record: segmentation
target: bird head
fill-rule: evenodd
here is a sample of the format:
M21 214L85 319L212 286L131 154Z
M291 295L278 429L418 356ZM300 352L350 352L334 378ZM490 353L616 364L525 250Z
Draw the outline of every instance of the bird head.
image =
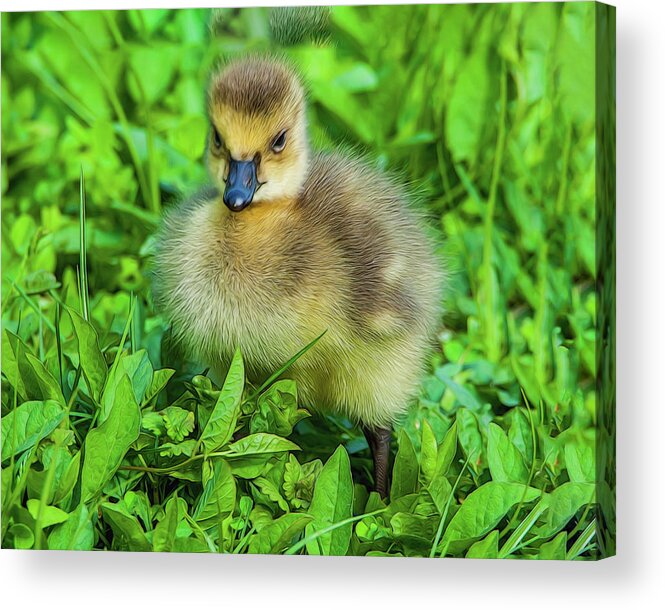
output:
M278 59L248 58L231 62L212 74L208 91L208 110L210 125L207 147L207 164L212 179L223 193L223 201L230 210L238 212L250 205L265 202L275 202L296 197L306 178L309 153L307 135L305 98L302 86L292 69Z

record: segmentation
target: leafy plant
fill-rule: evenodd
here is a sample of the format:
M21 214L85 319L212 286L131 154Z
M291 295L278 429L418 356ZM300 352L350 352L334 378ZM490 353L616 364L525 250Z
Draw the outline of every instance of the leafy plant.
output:
M498 5L335 7L326 12L258 9L119 11L2 14L2 138L2 547L147 551L589 559L613 553L613 461L598 442L613 443L612 422L599 417L597 341L597 261L595 208L596 128L594 112L594 8L591 3ZM220 388L199 364L182 361L151 301L148 279L152 237L163 208L205 181L202 158L207 125L201 90L217 57L277 48L298 64L309 85L312 140L322 147L352 147L412 185L443 241L442 254L451 270L444 322L419 398L399 427L389 500L370 491L370 452L355 427L342 417L312 416L299 406L289 367L302 351L257 387L247 381L239 350Z

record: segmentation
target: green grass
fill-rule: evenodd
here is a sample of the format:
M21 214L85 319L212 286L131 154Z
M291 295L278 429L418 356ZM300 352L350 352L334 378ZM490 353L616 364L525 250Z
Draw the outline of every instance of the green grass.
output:
M610 452L597 451L598 439L613 443L613 425L598 394L598 315L596 231L596 121L594 101L594 10L590 3L430 7L334 7L329 15L263 9L156 11L2 14L2 137L2 547L252 553L591 559L614 553L613 460ZM221 388L213 384L202 365L183 361L171 344L168 328L153 309L148 277L153 237L162 209L206 181L202 158L206 128L203 89L208 71L218 56L273 49L288 54L308 80L312 136L316 147L352 147L412 185L442 241L450 277L441 329L420 395L396 431L390 500L371 494L371 459L362 434L345 418L312 416L298 406L296 385L287 378L290 362L256 387L246 381L239 351Z

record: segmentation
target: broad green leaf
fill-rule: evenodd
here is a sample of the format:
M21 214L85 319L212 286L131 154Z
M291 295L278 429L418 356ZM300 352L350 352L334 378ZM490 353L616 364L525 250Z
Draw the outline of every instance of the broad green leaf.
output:
M61 285L52 273L42 269L30 274L25 278L24 283L25 292L30 295L46 293L50 290L59 289Z
M141 414L141 428L146 431L150 431L154 436L159 437L166 435L166 428L164 420L161 413L157 412L144 410Z
M135 353L122 357L118 363L118 368L125 371L131 381L137 402L141 404L152 381L153 373L153 368L146 350L142 349Z
M249 515L249 519L253 526L258 530L259 530L266 526L273 521L273 517L271 512L265 507L259 504L253 507Z
M101 402L101 410L98 422L103 423L106 419L115 401L115 392L118 386L118 381L123 375L127 375L130 380L136 401L140 405L143 401L148 388L151 382L153 373L152 366L145 350L140 350L134 354L129 355L123 354L119 359L116 366L111 371L106 382Z
M9 531L12 535L14 540L13 543L15 549L22 549L27 550L33 547L35 540L33 531L26 525L22 523L13 523L9 529Z
M48 548L52 550L90 550L93 548L94 538L93 517L85 504L80 503L65 522L55 527L48 537Z
M477 413L482 407L481 403L472 392L452 379L450 375L446 373L446 367L442 367L436 371L436 375L450 390L453 393L460 405Z
M596 479L595 450L594 446L584 443L569 442L565 446L564 452L567 472L570 480L576 483L594 483Z
M166 504L164 517L158 523L153 533L153 550L157 552L168 552L174 549L176 534L179 525L184 518L187 512L187 503L176 495L170 498Z
M32 447L52 432L58 426L65 416L65 408L59 403L52 400L32 401L24 403L1 418L2 442L2 461L9 459L12 455L16 455Z
M494 559L498 558L498 552L499 530L493 530L483 539L473 544L466 553L466 558L487 559Z
M69 518L69 514L62 510L54 506L45 505L42 510L41 521L42 528L45 528L65 522ZM29 499L27 502L27 508L31 516L36 520L39 514L40 500L36 499Z
M385 526L383 520L374 515L365 517L356 524L355 533L358 538L361 542L374 542L379 539L392 536L392 532L390 528Z
M313 518L311 515L304 513L289 513L264 526L250 538L248 550L253 554L275 554L282 553L291 546L297 536L301 535L307 525L312 522Z
M146 493L142 491L137 492L133 491L128 491L124 496L121 506L130 514L139 517L145 528L150 528L152 524L152 505Z
M398 450L393 468L390 496L393 501L401 497L416 491L418 482L419 466L417 456L413 445L407 432L403 428L399 435Z
M451 494L453 493L452 485L444 474L438 474L429 485L427 489L440 515L443 512Z
M482 464L483 444L476 417L472 412L462 407L457 413L456 420L459 442L470 465L477 474L482 470Z
M228 456L227 459L234 475L244 479L253 479L263 474L271 468L271 461L267 462L264 454L241 456L238 457Z
M336 78L333 83L349 91L358 92L371 91L377 88L378 82L378 76L368 64L360 63L356 63L353 67Z
M115 394L115 400L106 421L88 433L85 442L85 454L81 478L81 497L84 502L88 502L97 495L116 472L132 443L138 438L140 430L140 411L129 379L126 374L119 379Z
M399 512L410 513L415 513L417 508L423 502L423 496L418 493L412 493L396 499L391 499L387 506L387 510L385 514L389 517Z
M73 490L79 477L81 458L81 453L80 449L70 460L62 476L57 479L55 483L55 487L53 497L53 502L57 504L63 501Z
M457 449L457 422L455 421L447 432L445 436L442 444L438 451L436 470L438 474L445 475L453 462Z
M19 361L19 367L21 375L26 387L28 398L47 399L56 401L62 404L66 404L59 385L53 376L39 359L26 351Z
M170 406L160 412L163 419L168 436L175 442L180 442L193 431L195 424L194 413L176 406Z
M65 401L60 387L56 380L39 359L34 356L20 338L5 329L3 333L2 354L2 372L19 394L29 400L53 400L64 405Z
M438 449L436 438L429 423L423 419L422 424L420 463L420 471L424 483L431 481L437 473Z
M227 444L233 435L240 410L244 381L244 366L240 350L236 350L220 394L200 438L200 443L208 454Z
M18 362L19 358L21 342L17 336L3 328L2 339L2 372L10 383L20 395L27 398L27 391L20 374Z
M488 457L488 464L492 476L492 480L500 482L506 482L527 483L529 475L521 454L509 439L503 430L496 424L490 423L489 428L487 453Z
M566 560L567 544L567 536L566 532L560 532L555 538L550 541L545 543L540 547L537 558L541 560Z
M151 550L151 546L137 518L127 512L118 504L114 504L107 502L101 504L102 513L105 519L110 525L114 534L114 547L119 550L138 551L147 551Z
M298 408L296 386L294 381L287 379L283 379L275 382L264 392L260 395L257 401L257 409L253 414L250 421L250 432L272 432L282 436L288 436L292 431L295 424L308 415L306 411Z
M532 430L529 421L527 417L521 409L516 408L510 411L510 428L508 434L510 440L515 445L522 455L524 462L527 467L531 466L534 451Z
M217 524L234 511L236 496L236 483L230 467L225 460L217 458L212 469L212 475L206 483L194 510L193 517L196 521L203 523L205 528Z
M568 482L555 489L544 497L542 501L547 509L542 519L543 524L536 528L536 533L543 538L548 538L561 530L582 507L594 502L595 486L590 483L578 483Z
M165 457L175 457L183 455L191 457L196 447L196 440L191 439L177 443L168 442L159 446L159 455Z
M450 522L444 533L441 543L443 550L454 545L454 551L462 550L492 530L506 515L511 508L521 502L528 503L539 497L541 492L537 489L516 483L498 482L488 482L478 488L468 496Z
M144 402L147 403L160 393L166 386L168 382L175 373L174 369L167 368L154 371L151 382L145 393Z
M128 72L128 88L133 98L139 102L153 104L163 96L173 76L173 72L178 64L175 60L178 50L172 45L165 44L156 39L147 44L139 45L133 45L128 56L131 68ZM143 15L147 15L149 11L140 11L142 21Z
M82 317L74 310L67 308L71 321L77 343L79 365L94 399L99 402L105 384L108 368L100 348L97 333L93 326Z
M0 499L5 500L9 497L11 486L13 482L13 475L12 468L8 467L1 470L0 475Z
M172 551L178 553L200 553L211 552L212 550L208 544L201 540L192 536L184 537L177 536L175 539Z
M294 508L299 509L307 509L310 505L313 494L315 483L322 468L322 462L318 459L301 465L293 454L289 454L289 459L285 466L283 481L283 487L285 496Z
M390 518L390 524L392 531L394 537L412 547L424 549L429 549L435 536L435 531L437 524L436 520L428 516L416 515L402 512L398 512Z
M352 516L353 498L353 484L348 454L341 445L324 465L316 482L312 501L310 505L309 513L314 517L314 521L307 526L307 535L312 534ZM349 523L322 535L308 542L306 546L309 555L345 555L348 551L353 525Z
M568 119L578 122L593 121L594 114L595 76L595 9L593 4L581 3L576 6L566 5L563 11L561 22L561 33L555 58L558 64L557 92L561 108Z
M455 161L466 161L475 159L481 148L482 137L486 130L486 125L489 121L490 85L490 70L487 51L481 46L476 46L474 51L465 61L459 71L459 75L452 90L448 103L448 110L446 114L446 132L448 144Z
M281 510L285 512L289 511L289 505L282 495L279 486L272 481L264 477L257 477L254 481L254 483L262 493L266 495L269 500L276 503Z
M265 433L255 433L247 436L229 445L228 452L229 458L233 458L243 456L249 456L300 450L298 446L292 442L281 437Z
M27 484L28 496L32 498L40 498L48 505L57 504L56 496L60 483L64 478L74 458L65 445L73 434L62 427L55 430L48 439L53 442L45 443L39 452L42 469L30 469L27 476ZM47 486L47 478L51 480Z

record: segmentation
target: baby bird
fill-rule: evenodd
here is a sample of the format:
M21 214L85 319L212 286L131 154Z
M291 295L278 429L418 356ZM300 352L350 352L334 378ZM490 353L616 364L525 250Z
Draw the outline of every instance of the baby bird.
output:
M191 356L221 373L240 346L249 380L262 381L307 344L326 331L324 336L287 371L297 384L300 402L312 410L343 413L362 427L372 452L376 490L385 498L388 490L388 467L392 424L404 412L418 389L424 363L440 313L442 274L431 240L426 236L420 215L410 206L407 194L392 179L356 159L336 153L313 153L308 142L305 93L297 76L287 64L272 58L237 59L211 75L208 92L209 134L207 144L207 163L213 186L168 212L158 238L154 282L155 304L171 324L173 335Z

